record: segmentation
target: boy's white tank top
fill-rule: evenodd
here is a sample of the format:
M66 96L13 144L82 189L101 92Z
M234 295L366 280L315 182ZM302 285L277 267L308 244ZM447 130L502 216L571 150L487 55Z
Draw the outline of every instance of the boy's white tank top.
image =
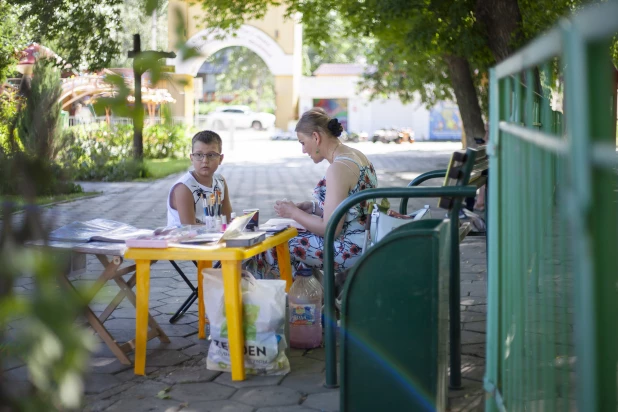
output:
M181 224L178 211L171 206L171 196L174 188L179 184L183 184L188 187L192 194L194 199L194 203L196 211L196 217L200 218L203 214L202 210L201 197L202 194L209 194L219 190L222 202L225 197L225 186L223 176L217 173L213 174L213 186L209 187L202 185L196 181L191 172L187 172L174 183L169 192L167 202L167 226L180 226ZM198 206L198 201L200 202Z

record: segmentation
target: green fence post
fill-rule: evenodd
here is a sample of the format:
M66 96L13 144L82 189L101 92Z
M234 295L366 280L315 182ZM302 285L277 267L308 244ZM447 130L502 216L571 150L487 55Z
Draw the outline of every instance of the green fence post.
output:
M576 344L578 379L577 384L578 404L579 410L602 411L616 410L617 398L616 377L617 351L616 314L618 310L616 290L618 277L616 260L617 231L615 183L616 177L613 170L593 165L593 147L608 142L610 147L614 147L613 124L616 120L612 115L611 90L612 85L608 50L611 31L608 26L606 36L589 29L604 18L598 11L574 19L573 23L563 22L563 30L565 38L566 80L567 127L570 144L570 178L573 186L569 198L569 217L573 234L572 248L578 257L575 261L575 283L577 290L575 297ZM618 30L618 22L613 15L613 29ZM618 2L610 6L616 11Z
M501 166L498 160L500 150L499 131L500 109L504 107L499 102L505 98L500 94L503 93L494 68L490 68L489 108L489 141L488 150L491 174L489 182L489 199L488 232L488 237L494 240L488 244L488 293L487 318L486 367L486 373L484 379L484 389L489 395L486 401L486 411L490 412L497 411L497 402L499 379L499 364L500 340L494 338L502 335L499 330L500 308L500 276L499 237L501 209L500 194L498 185L501 180Z

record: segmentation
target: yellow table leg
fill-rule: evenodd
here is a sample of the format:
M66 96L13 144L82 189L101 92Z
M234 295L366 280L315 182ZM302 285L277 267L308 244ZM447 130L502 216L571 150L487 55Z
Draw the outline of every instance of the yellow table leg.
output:
M240 282L241 282L241 261L222 261L222 266L224 289L225 306L228 329L228 342L231 364L231 370L232 380L239 381L245 379L244 358L244 333L242 325L242 299Z
M205 339L205 306L203 298L203 269L212 267L212 261L198 261L198 268L197 266L198 273L197 278L198 298L198 339Z
M289 249L288 242L285 243L276 246L276 249L278 260L281 280L282 279L286 281L286 292L289 292L289 290L292 285L292 269L290 259L290 254Z
M136 260L136 328L135 351L135 358L134 373L137 375L145 375L146 351L148 328L149 291L150 269L150 260Z

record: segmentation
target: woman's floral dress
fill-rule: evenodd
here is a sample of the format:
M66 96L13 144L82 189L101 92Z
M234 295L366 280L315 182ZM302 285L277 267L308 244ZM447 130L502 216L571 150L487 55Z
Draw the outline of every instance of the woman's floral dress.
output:
M340 272L352 266L360 258L364 241L366 220L370 218L366 201L351 208L347 213L340 236L334 241L335 249L334 263L336 272ZM292 263L294 266L302 262L306 266L323 269L324 238L309 232L302 232L296 237L289 240L289 245ZM372 164L364 165L359 161L349 157L338 156L333 161L348 161L357 165L360 171L359 179L356 185L348 194L348 197L364 189L374 188L378 186L376 173ZM276 254L273 249L258 258L257 263L257 271L259 276L268 277L277 277L278 273ZM326 178L323 177L318 183L313 192L313 197L319 207L323 212L327 186Z

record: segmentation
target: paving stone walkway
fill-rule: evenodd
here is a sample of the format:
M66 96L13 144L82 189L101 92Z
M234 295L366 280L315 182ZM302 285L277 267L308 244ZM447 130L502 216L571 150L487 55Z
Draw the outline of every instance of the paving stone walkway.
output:
M150 286L150 310L170 338L172 343L162 344L156 339L148 343L147 376L135 376L130 366L121 365L106 346L101 344L91 360L91 367L86 379L86 410L91 411L269 411L339 411L339 392L323 388L324 349L290 351L291 373L286 376L252 377L242 382L232 382L229 374L210 371L204 366L209 342L197 339L197 304L173 325L168 320L190 293L189 288L168 262L160 262L152 267ZM482 379L485 361L486 273L485 237L472 237L461 244L461 293L464 390L449 392L449 411L483 411ZM138 227L151 228L165 225L166 214L165 203L169 188L178 175L152 182L128 183L84 183L84 189L102 192L100 196L56 205L46 211L45 220L51 229L78 220L86 220L99 217L127 222ZM261 221L275 216L271 206L276 199L286 198L297 201L308 199L313 187L325 171L327 164L314 165L307 159L293 157L254 162L248 161L226 162L221 169L228 182L234 209L260 207ZM453 149L452 145L437 146L435 150L422 150L422 143L396 151L368 156L377 170L381 187L404 185L416 175L429 170L445 168ZM125 300L104 325L120 343L134 338L135 310ZM4 366L15 391L27 389L27 369L19 361L13 360ZM73 279L75 285L90 285L103 268L93 257L87 260L87 271ZM119 289L111 281L100 292L91 308L99 314ZM31 294L32 280L22 279L16 286L16 293ZM196 282L195 268L190 261L179 264L192 282ZM423 204L435 205L435 200L410 200L411 207L421 208ZM267 149L279 142L263 142ZM19 222L21 215L15 215L15 222Z

